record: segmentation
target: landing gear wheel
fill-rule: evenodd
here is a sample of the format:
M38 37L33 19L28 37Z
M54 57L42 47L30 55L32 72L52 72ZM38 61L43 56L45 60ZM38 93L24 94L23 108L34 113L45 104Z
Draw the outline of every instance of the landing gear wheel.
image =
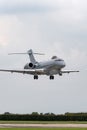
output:
M34 75L34 79L38 79L38 75Z
M50 80L53 80L54 78L54 76L50 76Z
M59 76L62 76L62 73L59 73Z

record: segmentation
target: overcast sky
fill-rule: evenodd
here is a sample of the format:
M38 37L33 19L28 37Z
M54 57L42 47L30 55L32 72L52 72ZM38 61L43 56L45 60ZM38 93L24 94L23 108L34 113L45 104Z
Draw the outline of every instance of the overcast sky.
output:
M25 52L32 48L34 52L39 52L47 54L44 56L35 56L38 61L42 60L46 60L50 59L54 54L64 59L67 65L65 70L80 70L80 73L76 73L67 75L67 74L63 75L62 77L56 76L54 81L50 81L48 76L40 76L38 81L34 81L32 76L29 75L15 74L0 72L0 113L8 112L17 113L21 113L44 112L42 113L51 112L55 113L76 112L87 112L87 54L87 0L0 0L0 68L6 69L10 68L11 69L23 69L24 65L29 61L28 55L8 56L8 52Z

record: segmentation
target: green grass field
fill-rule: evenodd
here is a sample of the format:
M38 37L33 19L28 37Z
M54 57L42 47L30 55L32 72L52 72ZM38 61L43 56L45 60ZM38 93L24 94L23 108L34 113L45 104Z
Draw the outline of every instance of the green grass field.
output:
M83 120L83 122L81 121L82 122L78 121L0 121L0 124L87 124L87 121L84 122Z
M0 128L0 130L87 130L87 128Z

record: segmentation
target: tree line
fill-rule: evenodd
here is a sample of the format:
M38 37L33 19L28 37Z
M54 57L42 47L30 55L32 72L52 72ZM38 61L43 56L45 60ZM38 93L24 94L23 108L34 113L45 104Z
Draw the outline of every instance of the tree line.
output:
M7 121L87 121L87 113L72 113L58 114L59 115L52 113L44 113L46 114L41 113L39 114L38 112L34 112L31 114L14 114L7 112L3 113L5 114L0 114L0 120Z

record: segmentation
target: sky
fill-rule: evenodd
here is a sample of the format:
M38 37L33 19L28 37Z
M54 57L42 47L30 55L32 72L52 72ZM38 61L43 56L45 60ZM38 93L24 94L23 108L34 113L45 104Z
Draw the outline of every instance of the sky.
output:
M14 113L18 113L23 114L35 112L44 113L50 112L57 114L62 114L66 112L87 112L87 100L86 102L87 96L87 0L0 0L0 69L23 69L24 65L29 62L29 57L26 55L20 55L8 56L8 52L27 52L30 48L35 52L40 52L46 54L43 56L35 56L37 61L41 61L50 59L54 54L61 58L65 60L67 67L63 70L80 70L80 73L69 74L65 74L61 77L57 74L54 81L50 81L48 76L39 76L39 79L36 81L34 81L32 76L30 75L15 74L0 72L0 113L9 112Z

